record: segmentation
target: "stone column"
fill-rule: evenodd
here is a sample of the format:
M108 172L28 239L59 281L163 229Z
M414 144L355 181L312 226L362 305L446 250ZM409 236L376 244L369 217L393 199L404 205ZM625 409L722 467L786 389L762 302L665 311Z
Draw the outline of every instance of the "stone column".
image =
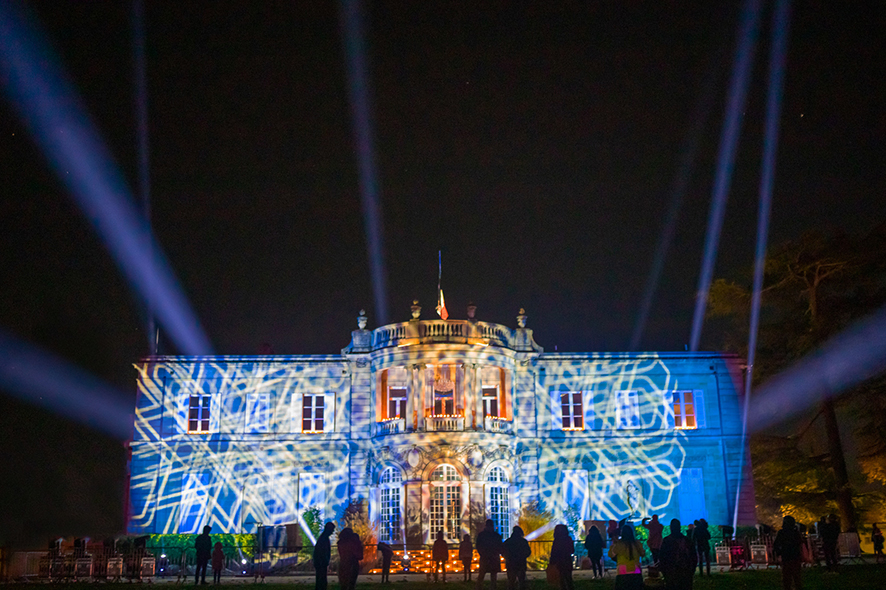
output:
M477 428L481 430L485 429L483 409L482 388L483 384L482 373L482 368L478 366L475 371L474 390L475 407Z
M414 414L416 405L415 400L417 394L418 386L416 375L416 366L409 367L409 375L407 381L407 397L406 414L404 417L404 428L406 432L414 431L416 427L416 422Z

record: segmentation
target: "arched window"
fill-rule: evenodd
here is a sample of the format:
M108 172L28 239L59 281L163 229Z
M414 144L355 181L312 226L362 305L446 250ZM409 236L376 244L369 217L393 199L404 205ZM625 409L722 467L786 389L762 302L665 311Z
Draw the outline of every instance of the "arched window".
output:
M379 515L380 519L379 526L379 534L380 540L390 543L401 543L401 488L402 478L400 470L390 467L383 471L379 479L379 490L380 506Z
M430 539L436 539L437 533L442 530L447 540L454 542L460 540L462 507L461 500L461 483L460 478L455 468L450 465L444 464L436 468L431 475L430 480L431 487L430 510Z
M508 481L507 475L503 468L499 467L494 467L488 471L487 480L487 507L491 518L495 524L496 530L504 537L509 536L510 532Z

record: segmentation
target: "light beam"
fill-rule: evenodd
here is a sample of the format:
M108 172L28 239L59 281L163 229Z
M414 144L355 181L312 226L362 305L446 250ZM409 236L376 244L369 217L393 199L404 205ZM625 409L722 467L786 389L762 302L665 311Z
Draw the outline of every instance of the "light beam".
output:
M670 188L669 208L666 215L665 222L654 255L652 268L646 282L639 312L630 343L630 350L638 350L658 286L668 252L672 244L679 214L695 164L698 149L715 95L718 76L724 51L720 49L711 61L704 79L702 91L692 113L689 129L684 139L678 168Z
M717 164L707 227L703 260L696 296L690 344L690 350L694 352L698 349L706 308L708 293L712 279L736 155L747 92L750 81L761 12L761 0L746 0L741 15L737 43L718 153Z
M114 438L123 441L131 438L133 421L131 395L119 391L75 366L51 354L0 330L0 383L6 391L30 403L41 406L60 415L101 431Z
M761 430L790 418L821 402L886 371L886 306L877 312L860 321L853 324L819 348L758 388L749 412L748 423L752 432Z
M211 346L143 216L139 214L122 176L80 101L71 82L64 76L55 58L34 24L7 3L0 2L0 74L6 95L63 184L67 187L84 214L105 242L121 270L143 299L146 306L157 315L182 353L194 355L211 354Z
M375 155L373 131L371 120L370 96L363 25L363 13L361 0L341 0L341 28L346 61L348 86L355 144L357 154L362 205L377 322L381 325L388 324L388 306L382 218L378 177Z
M742 443L740 447L740 474L744 472L748 413L755 359L767 246L779 132L779 125L790 20L790 0L777 0L772 17L767 100L763 158L759 190L760 198L759 202L757 236L747 363L748 367L745 376L743 419L742 426ZM737 480L736 497L733 518L733 527L737 528L742 479L741 474Z

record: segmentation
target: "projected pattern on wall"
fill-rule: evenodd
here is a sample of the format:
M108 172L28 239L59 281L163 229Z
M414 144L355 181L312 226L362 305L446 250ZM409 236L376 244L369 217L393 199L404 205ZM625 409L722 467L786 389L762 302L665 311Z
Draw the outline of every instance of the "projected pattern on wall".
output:
M257 526L293 523L309 508L318 508L324 520L338 519L348 501L363 500L381 541L425 543L440 529L453 541L491 515L501 527L515 525L521 507L537 499L559 519L638 519L651 514L729 522L738 472L740 433L734 362L715 354L546 354L533 341L531 330L469 321L415 321L356 332L342 355L287 357L157 357L138 364L139 399L132 447L130 532L195 532L208 523L215 531L252 532ZM743 511L752 519L753 499Z

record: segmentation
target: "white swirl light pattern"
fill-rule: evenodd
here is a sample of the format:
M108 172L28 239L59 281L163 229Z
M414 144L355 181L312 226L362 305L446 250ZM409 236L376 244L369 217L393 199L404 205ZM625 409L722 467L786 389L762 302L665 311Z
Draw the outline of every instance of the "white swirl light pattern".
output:
M458 529L445 531L451 539L472 531L489 515L491 498L507 498L511 524L528 502L537 501L561 519L637 519L657 512L663 518L706 518L714 524L730 524L738 478L743 477L740 522L753 523L753 488L748 468L739 468L741 437L736 359L708 353L575 354L543 353L525 327L514 330L493 324L461 327L454 321L410 323L354 332L352 343L341 355L285 357L154 357L137 364L139 396L132 449L129 530L134 533L196 532L207 523L217 532L255 532L256 526L296 523L308 508L319 507L323 520L338 520L349 501L363 500L371 520L381 525L383 490L400 481L399 494L385 492L384 515L403 530L378 525L384 536L417 544L430 540L430 510L436 487L431 474L443 464L453 467L461 510ZM434 418L435 386L442 368L451 376L452 391L447 391L447 415ZM386 386L408 396L406 410L383 401ZM209 427L188 417L208 397ZM497 396L499 417L483 416L489 396ZM471 341L467 329L489 337ZM400 514L389 498L400 498ZM564 430L563 410L571 415ZM418 324L436 324L421 332Z

